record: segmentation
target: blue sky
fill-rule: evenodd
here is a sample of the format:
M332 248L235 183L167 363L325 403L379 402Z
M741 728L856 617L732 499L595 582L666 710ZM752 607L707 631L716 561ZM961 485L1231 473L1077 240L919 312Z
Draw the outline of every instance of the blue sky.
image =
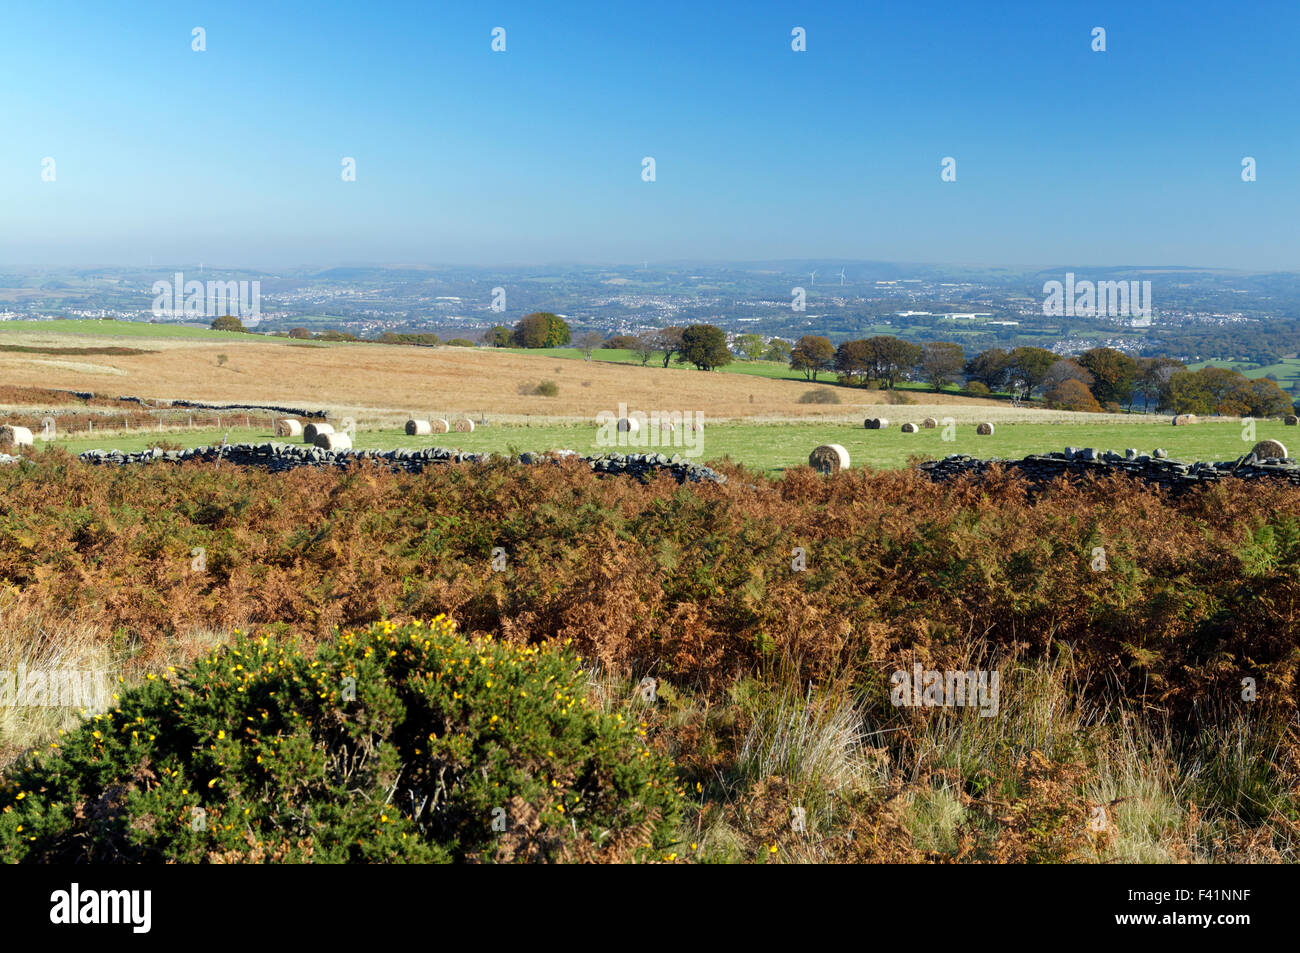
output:
M488 264L806 258L1044 265L1174 264L1254 269L1300 268L1299 4L1010 2L984 3L396 3L72 3L8 4L0 17L0 264L128 264L204 262L238 268L373 262ZM1242 157L1257 159L1258 181L1241 182ZM957 181L939 180L944 156L957 159ZM357 159L357 182L340 180L344 156ZM656 159L657 182L641 181L642 157ZM807 52L790 50L795 25L807 30ZM1107 52L1090 49L1094 26L1106 28ZM489 48L496 25L507 29L504 54ZM195 26L206 29L206 53L190 50ZM55 159L56 181L41 181L43 158Z

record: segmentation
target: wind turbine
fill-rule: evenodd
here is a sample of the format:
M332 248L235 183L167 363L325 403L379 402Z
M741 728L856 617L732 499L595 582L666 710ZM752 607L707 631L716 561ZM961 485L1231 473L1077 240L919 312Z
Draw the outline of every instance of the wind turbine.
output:
M815 279L816 271L812 271L810 274L810 285L815 283Z
M840 285L843 286L845 281L845 273L843 267L839 275L840 281Z

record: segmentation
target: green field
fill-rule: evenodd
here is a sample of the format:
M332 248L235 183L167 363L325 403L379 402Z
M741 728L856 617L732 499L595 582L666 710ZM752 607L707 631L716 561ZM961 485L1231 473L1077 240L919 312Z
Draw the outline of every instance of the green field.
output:
M1252 445L1239 421L1231 420L1174 428L1167 423L1101 424L998 424L994 436L978 437L972 424L958 425L945 441L943 427L906 435L899 430L869 431L858 425L831 423L722 423L705 426L697 458L706 462L727 459L766 471L778 471L807 462L808 452L821 443L841 443L850 453L852 465L884 469L905 467L912 455L933 459L956 453L982 457L1020 458L1028 454L1063 450L1068 445L1121 452L1131 446L1146 454L1160 446L1176 458L1186 460L1230 460L1242 456ZM659 446L598 447L595 424L576 423L540 426L486 426L473 433L410 437L397 430L359 430L354 445L365 450L441 446L476 452L514 453L568 448L582 453L617 452L658 452L688 456L692 448L669 439ZM219 443L226 433L231 442L264 442L276 439L264 428L178 432L141 431L111 438L60 438L56 444L73 452L96 448L133 451L153 447L159 440L189 446ZM1255 439L1277 438L1294 450L1300 445L1300 430L1287 427L1278 421L1257 421Z
M1244 361L1216 360L1195 363L1188 365L1193 371L1208 366L1220 367L1234 370L1250 378L1260 378L1272 374L1285 391L1300 386L1300 359L1291 358L1270 365L1260 365Z
M224 340L249 340L248 335L241 332L219 331L176 324L152 324L145 322L85 319L40 321L18 320L0 321L0 333L40 333L141 338L188 338L217 341ZM255 340L278 340L259 335Z
M717 372L755 376L773 379L798 381L811 384L802 372L791 370L785 362L734 360L730 364L717 368ZM540 348L536 349L504 348L500 351L524 355L550 357L569 360L585 360L585 355L581 350L574 348ZM592 362L640 366L641 360L634 351L623 349L598 349L593 352ZM900 382L896 389L934 393L933 388L921 382ZM838 386L834 372L820 372L816 384ZM668 369L696 371L692 365L673 362L669 364ZM650 360L645 366L663 370L662 356ZM949 386L944 392L955 393L959 389Z

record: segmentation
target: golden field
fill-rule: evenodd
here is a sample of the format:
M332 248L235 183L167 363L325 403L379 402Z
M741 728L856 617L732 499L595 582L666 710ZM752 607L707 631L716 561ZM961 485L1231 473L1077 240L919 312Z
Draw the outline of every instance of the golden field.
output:
M72 343L65 334L5 333L3 343L48 349L42 353L0 352L0 377L9 385L96 391L105 395L234 403L268 403L372 416L418 414L442 416L485 413L503 417L590 417L625 403L630 409L700 411L710 419L854 417L857 409L886 403L884 391L840 391L843 404L799 404L800 395L821 384L728 373L705 373L686 367L641 367L453 347L430 348L373 344L299 342L251 337L246 341L198 341L187 339L77 335L75 344L82 347L129 345L146 353L61 356L57 350ZM923 411L922 405L1004 408L1006 403L920 392L909 412ZM553 398L520 394L543 380L555 380L560 392Z

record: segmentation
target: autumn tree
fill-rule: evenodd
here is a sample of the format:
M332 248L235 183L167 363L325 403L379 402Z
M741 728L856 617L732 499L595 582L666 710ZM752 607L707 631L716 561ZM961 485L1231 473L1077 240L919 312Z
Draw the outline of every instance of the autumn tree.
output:
M517 347L530 348L548 348L559 347L570 343L571 333L569 325L557 315L547 312L537 312L525 316L515 325L512 335L512 341Z
M1055 409L1083 412L1100 412L1102 409L1088 387L1081 381L1075 378L1067 378L1054 385L1045 395L1045 400L1048 406Z
M1028 397L1042 385L1049 371L1058 360L1058 356L1047 349L1029 346L1016 347L1009 353L1007 367L1010 383Z
M807 380L816 381L818 372L830 369L835 355L835 349L827 337L815 335L805 335L798 340L790 352L789 366L794 370L801 371Z
M980 382L991 391L1000 391L1006 386L1009 372L1009 355L1001 348L992 348L978 353L967 361L964 371L968 379Z
M926 342L921 347L920 370L922 378L932 385L936 391L940 391L946 386L957 381L965 365L965 355L961 345L951 342Z
M1091 373L1095 378L1092 388L1093 396L1103 405L1112 403L1121 404L1131 403L1138 371L1138 363L1131 357L1116 349L1103 347L1091 349L1078 356L1077 362Z

